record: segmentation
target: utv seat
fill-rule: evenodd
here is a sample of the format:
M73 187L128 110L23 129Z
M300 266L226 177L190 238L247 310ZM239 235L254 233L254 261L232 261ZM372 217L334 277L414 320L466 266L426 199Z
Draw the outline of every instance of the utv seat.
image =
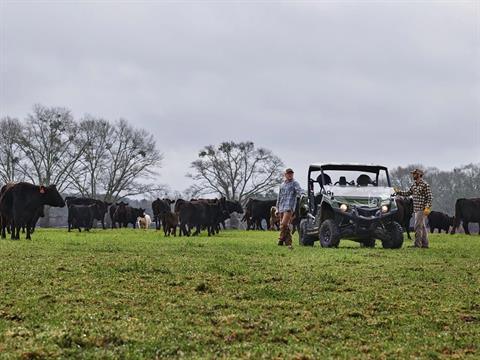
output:
M332 183L330 176L324 173L323 175L321 174L317 177L317 181L321 186L324 185L331 185Z
M345 186L347 185L347 181L345 176L341 176L339 179L338 184L341 186Z
M358 186L367 186L371 184L373 184L373 182L369 176L365 174L361 174L357 179L356 181Z

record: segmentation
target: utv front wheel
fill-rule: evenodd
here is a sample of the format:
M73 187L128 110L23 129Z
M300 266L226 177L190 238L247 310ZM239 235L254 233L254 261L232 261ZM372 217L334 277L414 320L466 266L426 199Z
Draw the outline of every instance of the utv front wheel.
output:
M302 246L312 246L314 245L314 241L315 239L307 234L307 222L309 222L305 219L302 219L300 223L298 232L299 236L299 245Z
M403 229L400 224L396 222L393 222L386 226L387 234L386 238L382 240L382 244L383 248L393 249L397 249L402 247L403 243Z
M338 247L340 240L340 232L338 227L333 220L327 218L321 225L319 231L319 238L321 246L329 248L332 247Z

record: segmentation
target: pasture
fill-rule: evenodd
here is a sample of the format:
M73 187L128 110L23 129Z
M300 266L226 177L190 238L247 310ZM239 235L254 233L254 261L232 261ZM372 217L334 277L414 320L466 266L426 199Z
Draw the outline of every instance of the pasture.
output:
M369 359L426 358L480 358L480 236L433 234L430 250L408 248L408 239L401 250L383 250L378 242L375 249L360 248L356 243L343 241L339 249L302 248L297 245L292 252L276 245L277 232L225 231L214 237L164 238L162 232L127 229L68 233L63 229L38 229L29 241L0 240L0 359L83 358L87 359L219 358L280 358L315 359L328 357ZM299 243L295 234L294 245Z

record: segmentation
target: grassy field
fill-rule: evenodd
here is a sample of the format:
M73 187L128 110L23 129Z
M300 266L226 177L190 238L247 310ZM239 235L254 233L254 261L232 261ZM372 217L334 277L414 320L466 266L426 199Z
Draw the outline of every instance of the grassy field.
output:
M39 229L30 241L0 240L0 359L84 358L88 359L109 358L283 358L314 359L330 357L337 358L393 359L402 358L480 358L480 236L433 234L429 250L407 248L409 241L399 250L365 249L352 242L342 242L340 249L304 248L296 246L293 251L276 245L276 232L225 231L212 238L164 238L159 232L134 230L95 230L89 233Z

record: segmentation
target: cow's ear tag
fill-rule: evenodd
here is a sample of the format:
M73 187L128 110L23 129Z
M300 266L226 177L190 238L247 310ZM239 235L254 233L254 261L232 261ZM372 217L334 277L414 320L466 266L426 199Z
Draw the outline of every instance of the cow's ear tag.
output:
M42 185L40 188L40 193L43 194L45 193L45 189Z

